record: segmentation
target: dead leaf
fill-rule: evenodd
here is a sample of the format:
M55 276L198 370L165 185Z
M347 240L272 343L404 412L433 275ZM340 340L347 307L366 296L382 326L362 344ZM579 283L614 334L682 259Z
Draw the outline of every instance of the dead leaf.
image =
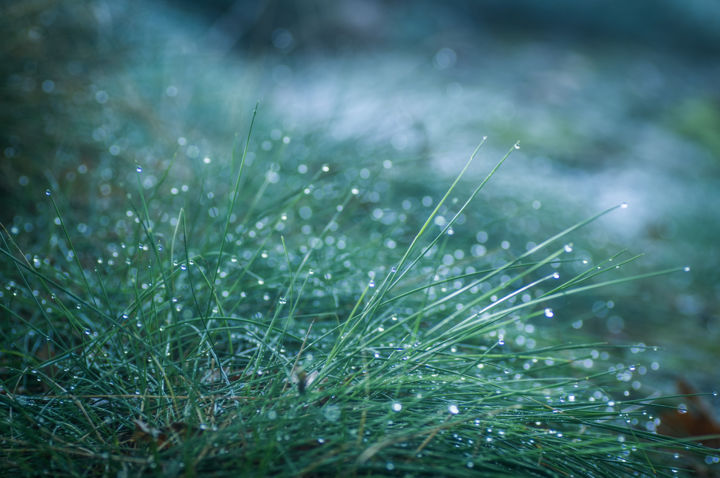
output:
M720 423L714 418L712 409L702 397L695 395L699 393L687 382L679 379L677 386L680 393L689 395L683 399L686 408L668 411L660 415L661 424L658 428L658 432L665 435L682 438L689 438L713 435L720 435ZM705 447L720 448L720 438L699 440Z

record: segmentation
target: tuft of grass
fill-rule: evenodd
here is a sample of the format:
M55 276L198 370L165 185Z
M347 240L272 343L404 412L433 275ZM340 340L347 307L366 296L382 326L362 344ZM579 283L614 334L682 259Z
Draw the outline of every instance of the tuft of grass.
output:
M617 277L617 269L638 259L623 252L593 264L574 257L571 242L581 227L623 206L615 206L515 252L503 246L490 250L475 239L475 231L489 211L474 200L516 147L512 148L468 194L463 177L481 149L480 144L453 183L437 201L414 198L402 212L391 204L382 207L373 184L382 182L380 171L348 166L292 162L292 142L283 138L266 158L253 142L250 129L230 158L190 163L191 175L177 174L175 161L145 163L120 177L131 177L125 210L111 209L101 240L76 236L64 217L65 200L48 189L48 232L24 250L21 234L2 231L0 274L3 279L0 367L0 452L6 471L21 474L149 476L239 475L319 476L346 473L361 475L460 476L672 476L712 451L697 443L657 434L658 421L645 406L654 401L628 386L638 364L616 364L612 355L620 348L601 343L571 343L551 306L574 294L679 271L683 268ZM642 353L644 346L633 345L633 353Z

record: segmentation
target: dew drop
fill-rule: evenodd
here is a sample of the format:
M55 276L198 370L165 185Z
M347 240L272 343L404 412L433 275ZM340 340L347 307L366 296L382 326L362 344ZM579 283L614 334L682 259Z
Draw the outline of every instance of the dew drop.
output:
M376 281L372 280L368 283L368 287L372 288L375 287L375 282Z
M691 267L689 266L685 266L683 269L684 272L689 272L691 271Z
M45 195L48 197L50 197L52 193L50 189L46 189L45 191Z
M620 207L623 209L627 209L628 207L628 203L626 202L622 202L624 203L621 203Z
M565 247L563 248L566 253L569 253L573 251L573 248L571 244L567 244L563 246Z
M142 173L143 172L143 168L142 167L138 165L136 168L136 172L138 173Z
M323 409L323 414L326 419L331 422L337 422L341 415L341 411L339 405L328 405Z
M514 149L518 150L520 149L520 145L519 142L516 142L514 145Z
M453 415L457 415L459 412L457 405L453 404L448 407L448 411Z
M398 402L394 402L392 405L392 410L396 412L398 412L402 410L402 404Z
M546 308L544 311L544 313L545 317L550 318L554 317L554 313L552 309L550 308Z

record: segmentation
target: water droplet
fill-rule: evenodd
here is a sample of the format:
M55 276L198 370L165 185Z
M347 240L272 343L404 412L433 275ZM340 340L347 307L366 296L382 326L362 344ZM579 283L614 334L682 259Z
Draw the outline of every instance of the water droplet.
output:
M683 271L688 272L690 272L691 271L691 267L689 266L685 266L683 269Z
M268 419L273 420L277 418L277 412L274 410L270 410L267 414Z
M48 197L50 197L52 193L50 189L46 189L45 191L45 195Z
M138 165L137 167L136 165L136 171L137 173L141 173L143 172L143 168L142 167Z
M560 274L556 272L551 276L555 279L559 279L560 278Z
M679 404L677 409L678 413L682 414L686 414L688 412L687 405L683 403L682 403L680 404Z
M375 287L375 282L374 280L370 280L369 284L368 282L368 287L372 288Z
M552 309L550 308L546 308L544 311L544 315L548 318L550 318L554 317L554 313Z
M287 299L285 297L281 297L281 299L280 297L278 301L279 303L279 304L283 305L287 303Z
M628 208L628 203L626 202L622 202L620 206L623 210L624 209Z
M457 415L459 412L457 405L453 404L448 407L448 411L453 415Z
M394 402L392 405L392 410L396 412L398 412L402 410L402 404L398 402Z
M518 150L519 148L520 150L520 146L519 142L516 142L514 145L514 149Z
M330 169L328 165L326 164L322 166L322 171L325 172L329 172Z
M563 248L566 253L569 253L573 251L573 248L571 244L567 244L563 246L565 247Z
M210 164L211 162L211 158L209 157L205 157L204 156L203 161L206 164Z
M339 405L328 405L323 409L323 414L326 419L331 422L337 422L341 415L341 411Z

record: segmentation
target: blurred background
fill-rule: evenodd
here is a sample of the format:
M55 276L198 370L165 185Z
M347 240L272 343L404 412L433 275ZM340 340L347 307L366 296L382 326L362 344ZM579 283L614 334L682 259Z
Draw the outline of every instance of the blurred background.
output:
M0 48L0 221L28 247L49 227L42 192L49 187L62 193L77 234L102 241L114 207L123 207L125 185L135 166L179 155L192 163L211 153L228 157L235 135L245 131L252 106L260 101L258 150L270 151L285 134L304 138L291 153L311 161L342 165L361 160L379 168L390 159L394 165L386 201L443 190L484 135L489 139L470 175L476 183L517 140L521 146L488 186L476 208L489 219L481 227L494 239L506 238L522 247L605 208L626 201L630 206L586 228L577 254L598 260L622 248L642 254L640 272L689 265L693 272L646 280L567 301L557 314L566 318L556 333L560 341L569 325L592 340L659 345L652 361L657 388L670 394L681 376L702 392L720 389L720 247L720 3L710 0L637 0L629 4L601 2L482 1L300 0L116 1L25 0L1 2L0 23L4 38ZM178 174L193 175L191 165Z

